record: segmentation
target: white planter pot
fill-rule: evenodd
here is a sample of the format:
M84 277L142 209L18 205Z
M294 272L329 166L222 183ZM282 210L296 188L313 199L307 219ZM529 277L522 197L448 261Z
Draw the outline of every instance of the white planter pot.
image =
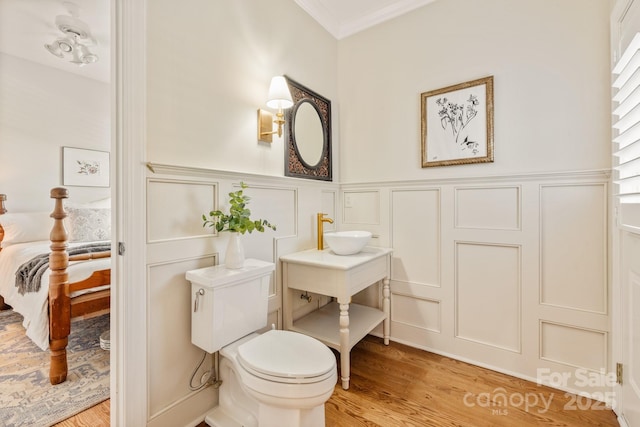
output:
M240 233L236 232L229 232L230 235L225 255L225 267L229 269L238 269L243 268L245 259L243 246L240 237Z

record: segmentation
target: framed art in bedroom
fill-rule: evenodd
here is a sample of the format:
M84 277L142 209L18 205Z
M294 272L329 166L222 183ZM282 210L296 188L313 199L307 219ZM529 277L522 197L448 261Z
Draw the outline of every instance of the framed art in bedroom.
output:
M487 77L426 92L421 94L421 138L422 168L428 167L493 162L493 76Z
M63 185L72 186L109 187L110 152L69 147L62 147L62 165Z

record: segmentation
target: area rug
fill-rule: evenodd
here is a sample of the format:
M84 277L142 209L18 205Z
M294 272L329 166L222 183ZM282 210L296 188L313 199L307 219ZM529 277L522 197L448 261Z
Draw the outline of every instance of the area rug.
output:
M21 315L10 310L0 312L0 427L24 427L28 426L47 427L53 425L109 398L109 352L100 348L100 334L109 329L109 314L90 319L72 323L67 352L69 371L66 382L53 386L49 383L49 352L40 350L25 334Z

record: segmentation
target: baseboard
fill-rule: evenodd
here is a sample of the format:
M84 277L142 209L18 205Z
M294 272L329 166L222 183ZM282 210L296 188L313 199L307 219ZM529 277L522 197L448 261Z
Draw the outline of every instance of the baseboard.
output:
M629 427L629 426L626 421L623 415L619 415L617 418L617 420L620 426L623 427Z

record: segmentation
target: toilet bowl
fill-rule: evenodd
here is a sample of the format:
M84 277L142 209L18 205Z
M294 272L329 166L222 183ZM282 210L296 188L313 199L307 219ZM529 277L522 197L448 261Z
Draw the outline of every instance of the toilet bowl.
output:
M337 382L336 357L329 348L317 339L295 332L272 329L262 334L256 332L266 326L269 288L271 273L274 269L274 264L247 258L244 268L229 270L223 266L209 267L187 272L187 279L192 283L192 343L211 353L220 351L219 378L222 382L219 389L219 403L204 419L210 427L325 427L324 403L331 397Z
M293 332L276 330L271 330L261 335L251 334L223 348L220 352L220 379L222 383L219 396L219 406L206 416L205 421L212 427L225 427L232 425L229 420L236 420L238 426L281 427L325 427L324 404L330 397L337 382L337 370L335 356L324 344L310 337Z

